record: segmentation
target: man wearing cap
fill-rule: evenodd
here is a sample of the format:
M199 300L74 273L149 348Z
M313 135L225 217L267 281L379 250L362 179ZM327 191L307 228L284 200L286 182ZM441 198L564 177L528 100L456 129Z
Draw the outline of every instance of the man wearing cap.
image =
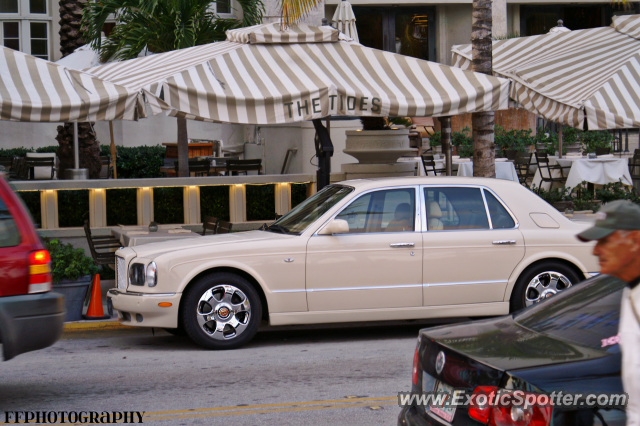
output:
M622 349L622 381L629 398L626 410L627 426L640 426L640 285L640 216L640 206L626 200L617 200L606 205L597 213L598 219L594 226L577 235L581 241L597 241L592 253L599 258L601 273L616 277L628 283L623 293L621 304L619 331L620 344Z

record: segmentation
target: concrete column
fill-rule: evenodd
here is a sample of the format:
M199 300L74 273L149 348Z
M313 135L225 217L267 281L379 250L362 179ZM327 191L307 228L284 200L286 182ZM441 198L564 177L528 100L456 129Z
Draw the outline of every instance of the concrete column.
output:
M234 184L229 186L230 196L229 200L230 212L230 221L234 223L239 222L246 222L246 186L241 184Z
M507 0L492 0L492 36L495 37L506 36L508 32L507 29Z
M41 229L56 229L59 227L58 216L58 201L57 190L40 190L41 206Z
M288 213L291 209L291 183L276 183L275 186L275 206L276 214L281 215Z
M451 60L451 55L450 48L448 48L446 4L438 4L436 7L436 44L437 42L436 50L437 62L442 64L449 65Z
M106 199L106 189L89 189L89 221L91 228L100 227L107 227Z
M317 192L317 186L315 182L310 182L306 184L306 190L307 188L306 194L307 198L311 197L313 195Z
M145 226L150 224L154 219L153 189L148 187L137 188L137 224L141 226Z
M184 216L184 224L197 224L202 223L201 217L200 200L200 188L197 186L187 186L183 188L184 192L183 200Z

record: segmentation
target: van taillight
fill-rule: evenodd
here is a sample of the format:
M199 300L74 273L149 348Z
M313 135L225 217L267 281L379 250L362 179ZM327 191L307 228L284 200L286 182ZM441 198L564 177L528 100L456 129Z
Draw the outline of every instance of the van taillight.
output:
M47 292L52 290L51 259L47 250L40 250L29 253L29 281L28 292L29 294Z

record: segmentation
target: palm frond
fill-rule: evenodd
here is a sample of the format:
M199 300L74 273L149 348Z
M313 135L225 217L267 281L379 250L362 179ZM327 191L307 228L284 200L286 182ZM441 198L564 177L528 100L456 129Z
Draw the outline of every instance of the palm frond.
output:
M298 23L313 10L323 3L319 0L280 0L281 12L281 21L284 27L287 28Z

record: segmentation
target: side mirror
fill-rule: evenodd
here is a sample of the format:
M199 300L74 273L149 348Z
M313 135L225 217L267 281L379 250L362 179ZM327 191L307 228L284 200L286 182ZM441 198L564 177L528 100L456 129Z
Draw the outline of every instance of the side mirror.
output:
M349 233L349 226L347 220L338 219L334 219L317 234L322 235L345 234Z

